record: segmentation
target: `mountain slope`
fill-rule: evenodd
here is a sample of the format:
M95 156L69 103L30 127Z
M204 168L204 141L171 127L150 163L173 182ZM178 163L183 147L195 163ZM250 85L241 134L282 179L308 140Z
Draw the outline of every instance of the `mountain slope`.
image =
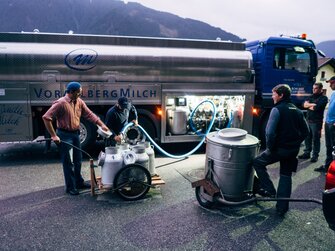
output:
M220 29L199 21L190 19L185 19L169 13L157 11L143 6L137 3L131 3L125 4L124 2L115 0L12 0L1 0L0 5L0 32L21 31L32 31L37 28L40 32L47 32L66 33L71 30L78 34L100 34L117 35L140 36L165 37L185 38L196 39L215 39L219 37L223 40L240 41L244 41L244 39Z
M322 51L326 54L327 57L330 57L335 58L335 40L331 40L329 41L325 41L318 44L317 45L317 49L321 50Z

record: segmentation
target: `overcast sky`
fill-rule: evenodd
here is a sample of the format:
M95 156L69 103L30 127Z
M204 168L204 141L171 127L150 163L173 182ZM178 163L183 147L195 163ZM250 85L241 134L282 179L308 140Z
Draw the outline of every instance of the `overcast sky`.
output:
M281 34L290 35L295 35L303 33L307 33L308 38L313 40L317 43L328 40L335 40L335 0L319 0L315 1L307 0L131 0L123 2L138 2L145 6L153 9L172 13L184 18L190 18L205 22L215 27L218 27L248 40L258 39Z

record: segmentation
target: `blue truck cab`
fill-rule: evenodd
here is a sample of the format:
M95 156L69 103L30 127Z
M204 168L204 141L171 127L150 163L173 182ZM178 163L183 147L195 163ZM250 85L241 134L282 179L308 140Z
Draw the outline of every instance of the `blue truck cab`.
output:
M255 80L256 88L254 116L253 134L264 140L264 132L270 111L273 106L272 95L272 88L279 84L288 84L292 90L292 102L301 109L303 101L312 93L312 88L318 70L317 59L317 52L314 43L310 40L306 40L305 36L299 37L282 37L269 37L268 39L246 42L246 49L252 53L253 61L253 66L255 73Z

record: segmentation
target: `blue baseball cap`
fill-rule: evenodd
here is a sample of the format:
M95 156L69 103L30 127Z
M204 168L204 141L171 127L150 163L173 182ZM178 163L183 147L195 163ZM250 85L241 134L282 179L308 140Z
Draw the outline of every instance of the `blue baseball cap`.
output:
M118 103L122 109L124 109L128 107L128 99L125 97L121 97L118 99Z
M78 90L81 88L81 84L78 82L72 82L68 83L66 90L67 93Z

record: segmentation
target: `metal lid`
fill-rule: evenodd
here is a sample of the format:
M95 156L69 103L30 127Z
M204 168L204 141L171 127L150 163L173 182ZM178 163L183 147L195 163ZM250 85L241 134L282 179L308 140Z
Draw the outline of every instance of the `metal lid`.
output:
M100 126L96 126L98 127L97 133L104 138L108 138L113 135L111 131L104 131Z
M248 132L242 129L236 128L226 128L224 129L223 129L218 132L218 136L223 139L226 140L241 140L245 138Z
M217 143L222 145L235 146L247 146L259 144L259 140L255 136L248 134L245 130L237 128L226 128L217 132L213 132L207 135L207 141Z
M125 165L134 164L136 161L136 153L132 151L126 151L125 153L124 151L123 160Z

